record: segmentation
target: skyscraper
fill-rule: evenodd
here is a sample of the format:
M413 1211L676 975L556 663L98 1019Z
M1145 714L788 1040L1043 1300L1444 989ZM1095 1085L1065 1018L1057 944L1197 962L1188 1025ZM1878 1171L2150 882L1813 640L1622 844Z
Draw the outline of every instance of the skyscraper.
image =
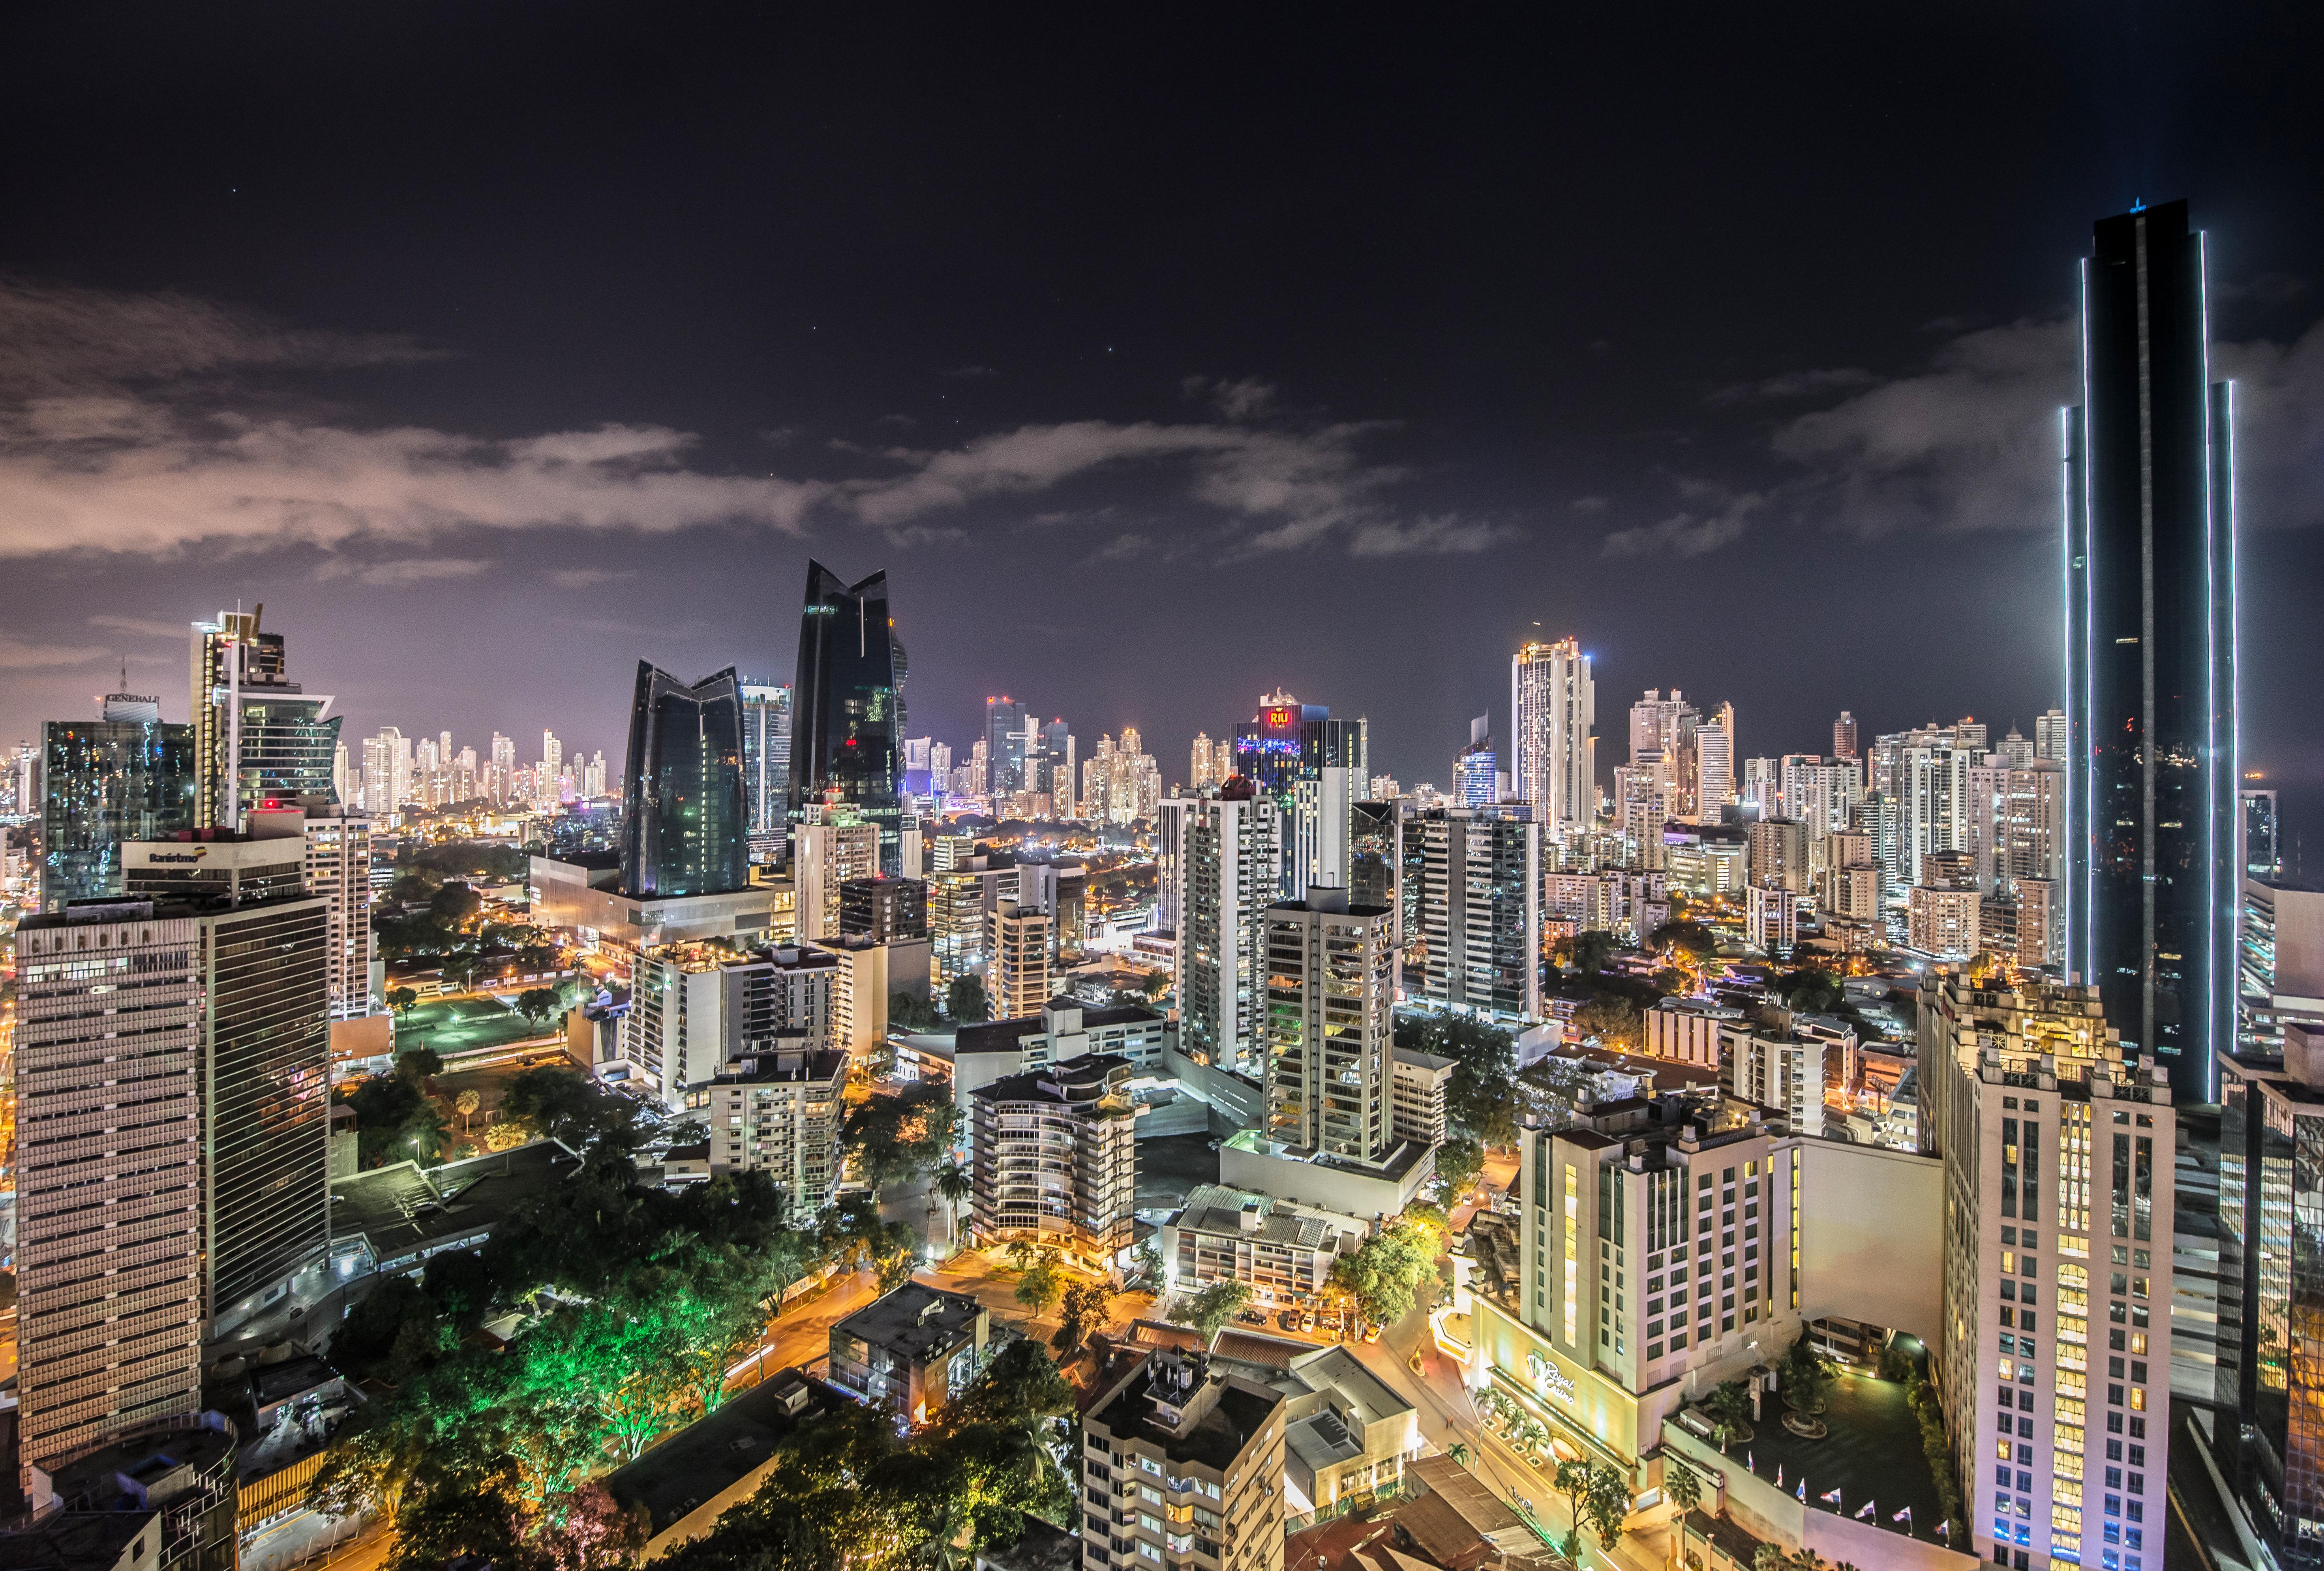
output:
M1849 711L1842 710L1834 724L1832 753L1835 758L1846 761L1858 759L1858 722Z
M779 862L784 858L789 828L788 778L791 761L791 689L788 685L746 679L741 685L743 721L743 760L746 826L753 861Z
M1528 642L1512 660L1512 776L1516 796L1534 806L1545 836L1588 827L1594 816L1594 687L1591 660L1571 636L1553 643Z
M749 884L740 683L732 667L688 687L643 661L640 661L629 735L621 847L622 891L641 898L715 894L743 889Z
M2126 1049L2164 1063L2182 1099L2215 1100L2216 1054L2233 1045L2236 755L2236 576L2232 484L2232 384L2210 379L2205 247L2181 200L2098 220L2092 255L2082 263L2081 403L2064 413L2069 870L2066 929L2069 966L2099 986Z
M189 713L196 743L198 823L207 827L239 827L243 815L262 800L313 799L337 804L335 762L342 718L329 716L331 697L307 694L289 678L282 636L259 631L263 605L249 613L220 612L214 622L194 624L191 635Z
M105 719L93 722L47 722L40 754L42 785L36 802L42 818L42 910L60 911L68 901L119 893L122 884L120 857L123 843L196 827L199 787L194 728L150 718L115 717L158 713L158 703L122 704L108 699Z
M1394 911L1384 906L1351 904L1344 889L1314 888L1305 901L1276 902L1266 910L1268 1135L1290 1145L1366 1162L1379 1161L1397 1141L1392 1118L1391 1035L1398 939Z
M1027 726L1026 706L1004 696L987 698L985 718L985 738L991 777L986 790L991 796L1005 798L1027 788L1026 730Z
M881 873L897 876L902 870L901 740L907 726L902 690L907 664L890 615L884 571L847 587L818 562L810 561L794 683L788 811L795 825L807 801L843 801L879 829Z
M1459 1006L1501 1020L1533 1020L1540 1015L1540 828L1518 809L1438 809L1413 815L1403 821L1408 851L1405 883L1406 948L1402 959L1405 989L1439 1006Z
M1498 756L1489 738L1489 715L1476 716L1471 722L1470 742L1455 758L1455 798L1462 807L1476 808L1495 806L1499 799L1497 785Z
M1176 993L1180 1003L1182 1044L1194 1061L1259 1075L1262 1052L1262 1013L1266 988L1264 911L1277 899L1282 821L1273 796L1231 783L1219 796L1174 799L1166 804L1165 851L1173 882L1178 938L1174 963Z

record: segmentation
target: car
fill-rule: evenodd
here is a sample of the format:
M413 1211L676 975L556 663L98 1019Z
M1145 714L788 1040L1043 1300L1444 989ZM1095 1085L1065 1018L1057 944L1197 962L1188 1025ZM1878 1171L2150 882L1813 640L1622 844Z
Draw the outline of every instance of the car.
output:
M1277 1323L1280 1327L1286 1330L1298 1330L1299 1316L1297 1310L1286 1308L1277 1316Z
M1304 1332L1308 1332L1315 1329L1317 1323L1317 1317L1314 1311L1311 1309L1306 1311L1301 1316L1298 1329Z
M1367 1344L1377 1343L1382 1335L1384 1327L1377 1323L1366 1326L1362 1335L1362 1341Z
M1242 1311L1237 1317L1242 1323L1264 1326L1267 1323L1267 1317L1263 1312L1254 1309Z

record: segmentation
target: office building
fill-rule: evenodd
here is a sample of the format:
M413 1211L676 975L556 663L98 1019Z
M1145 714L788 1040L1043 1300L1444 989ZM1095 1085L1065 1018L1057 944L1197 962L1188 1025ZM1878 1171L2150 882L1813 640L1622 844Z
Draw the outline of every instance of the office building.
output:
M1746 937L1749 946L1775 961L1788 958L1798 941L1798 897L1780 884L1771 887L1755 883L1746 889L1747 916Z
M306 892L324 901L327 919L325 961L326 993L332 1019L355 1019L376 1012L381 1004L374 997L372 975L374 947L371 914L371 820L364 815L346 809L318 806L303 812L304 848L303 881Z
M908 1281L870 1305L834 1323L829 1335L829 1380L871 1405L887 1407L903 1425L923 1426L973 1383L991 1352L990 1317L977 1298Z
M1161 1350L1151 1354L1096 1401L1083 1419L1081 1561L1083 1571L1126 1571L1173 1563L1221 1571L1284 1571L1286 1398L1270 1387L1216 1367L1204 1355Z
M1276 901L1281 823L1274 798L1256 791L1255 783L1231 782L1215 797L1176 799L1166 804L1165 848L1172 878L1178 938L1172 966L1181 1019L1181 1049L1196 1062L1260 1077L1264 1069L1263 1029L1266 982L1266 908Z
M797 894L798 929L801 940L818 941L841 936L844 886L849 883L879 877L879 837L876 827L861 819L848 806L809 803L792 829L791 871Z
M1402 936L1402 899L1401 808L1395 799L1353 802L1350 809L1347 891L1352 903L1382 907L1397 913L1394 929Z
M1416 921L1408 917L1402 975L1405 991L1440 1007L1460 1008L1499 1020L1536 1020L1540 1016L1540 898L1539 826L1517 810L1434 809L1406 818L1406 845L1418 852ZM1415 880L1406 877L1406 901L1414 902Z
M972 1224L981 1243L990 1247L1019 1237L1053 1245L1109 1270L1133 1243L1136 1179L1135 1113L1124 1086L1135 1072L1126 1060L1105 1054L1086 1054L1001 1078L971 1091Z
M1810 827L1796 818L1776 818L1750 824L1747 833L1749 883L1762 889L1781 889L1799 894L1812 889L1809 858Z
M2324 1030L2324 891L2290 880L2244 880L2239 939L2237 1052L2254 1058L2283 1055L2285 1025L2295 1021Z
M917 817L905 813L901 800L901 742L908 727L903 689L908 667L889 609L884 571L846 587L819 563L810 561L794 680L788 812L794 824L802 821L807 803L844 803L878 830L881 873L914 876L919 869L905 867L905 831L918 836Z
M200 823L197 742L193 727L130 716L158 713L158 703L140 698L134 706L116 698L106 701L106 718L91 722L47 722L41 747L20 772L31 790L28 810L39 812L42 831L41 910L60 912L69 901L121 892L121 847L124 843L190 828Z
M1324 768L1337 766L1352 772L1351 781L1369 778L1368 727L1366 720L1333 720L1327 707L1304 704L1280 689L1264 699L1251 722L1234 727L1233 754L1234 772L1274 801L1283 830L1278 845L1277 898L1296 899L1304 894L1314 859L1296 828L1300 800L1299 783L1319 780ZM1351 782L1347 792L1350 802L1361 793Z
M2282 837L2278 792L2272 789L2248 789L2238 792L2238 834L2236 864L2243 878L2270 880L2282 875Z
M921 880L858 876L841 883L837 935L843 938L861 938L881 943L928 938L927 884Z
M807 1049L805 1032L777 1033L770 1049L736 1054L710 1082L704 1112L710 1130L711 1172L766 1172L785 1194L791 1216L810 1215L830 1203L844 1160L840 1139L844 1110L843 1095L850 1059L844 1051Z
M1001 899L991 916L986 990L990 1007L996 1019L1017 1019L1038 1013L1051 995L1051 961L1056 936L1056 917L1050 905L1012 898Z
M1305 901L1274 902L1265 912L1267 955L1267 1075L1269 1137L1291 1146L1366 1162L1381 1161L1397 1142L1391 1113L1391 1043L1398 937L1388 908L1351 905L1344 890L1315 888Z
M1832 753L1836 759L1853 762L1858 760L1858 723L1850 712L1843 710L1834 723Z
M2204 241L2182 200L2099 219L2082 273L2082 401L2065 414L2069 864L2066 926L2068 968L2099 983L2126 1050L2166 1064L2181 1099L2214 1101L2216 1056L2233 1043L2237 758L2231 384L2211 379Z
M791 688L787 685L743 678L739 684L742 727L742 762L745 825L751 863L781 863L789 852L788 776L791 762ZM587 796L603 794L602 769L594 772Z
M2113 1566L2121 1571L2160 1571L2163 1553L2169 1391L2175 1115L2163 1071L2130 1064L2093 988L2048 984L2016 992L1953 967L1925 975L1919 993L1919 1125L1923 1145L1942 1158L1945 1191L1943 1345L1936 1373L1978 1558L1992 1563Z
M985 793L997 799L1004 799L1027 789L1027 711L1024 704L1006 697L987 697L984 730L989 774Z
M201 1049L203 924L193 910L118 898L25 919L18 928L14 1046L18 1313L19 1454L23 1464L48 1468L128 1429L200 1408L204 1330Z
M688 687L647 662L640 661L631 720L621 835L621 892L639 899L715 895L744 889L750 884L742 758L742 707L739 679L731 667Z
M1454 798L1462 807L1493 807L1499 799L1497 780L1498 758L1489 737L1489 716L1479 716L1471 722L1470 741L1454 761Z
M196 825L240 828L242 814L261 800L295 801L302 798L337 803L334 766L341 721L327 715L332 698L306 695L288 675L282 636L259 631L263 606L250 613L221 612L213 622L194 624L191 636L189 699L197 776Z

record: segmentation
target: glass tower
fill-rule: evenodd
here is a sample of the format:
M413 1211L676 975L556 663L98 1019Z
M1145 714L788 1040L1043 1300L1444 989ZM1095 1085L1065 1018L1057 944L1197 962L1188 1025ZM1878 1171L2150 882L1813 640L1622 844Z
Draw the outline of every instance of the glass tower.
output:
M2236 872L2236 610L2230 384L2210 379L2204 243L2182 200L2101 219L2081 273L2081 404L2064 412L2064 583L2069 733L2067 966L2099 987L2124 1045L2164 1065L2181 1100L2216 1100L2216 1052L2233 1047Z
M752 861L780 864L788 860L788 786L790 765L792 692L789 686L745 679L742 685L745 806Z
M630 729L621 845L621 886L626 894L645 899L730 892L748 886L748 838L744 782L743 704L740 682L731 667L689 687L641 661Z
M818 562L810 561L795 679L788 812L792 825L799 822L807 803L844 802L880 830L880 870L884 876L901 872L901 799L904 655L895 639L883 571L848 587Z
M48 912L60 911L68 901L118 894L122 891L121 845L198 827L197 744L193 726L152 720L113 720L46 723L43 747L42 906Z

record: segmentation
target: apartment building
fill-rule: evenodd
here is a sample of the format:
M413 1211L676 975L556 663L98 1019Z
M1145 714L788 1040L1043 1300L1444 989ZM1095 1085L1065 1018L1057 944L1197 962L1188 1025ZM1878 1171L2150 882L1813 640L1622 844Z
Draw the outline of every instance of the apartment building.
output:
M710 1132L711 1172L767 1172L788 1195L793 1215L811 1215L830 1203L843 1164L840 1135L849 1057L844 1050L810 1050L805 1031L779 1032L770 1050L747 1051L730 1058L710 1085L702 1111Z
M1221 1185L1200 1185L1190 1190L1179 1213L1162 1228L1162 1257L1184 1289L1223 1280L1241 1281L1261 1303L1302 1303L1323 1287L1340 1253L1359 1247L1370 1227L1353 1216Z
M1447 1098L1455 1060L1412 1049L1390 1048L1390 1066L1392 1079L1392 1133L1395 1139L1429 1146L1441 1145L1449 1136Z
M1143 1571L1167 1565L1203 1571L1284 1571L1286 1396L1269 1387L1216 1368L1205 1356L1172 1351L1155 1352L1097 1400L1083 1419L1081 1561L1085 1571Z
M1092 1053L1001 1079L969 1092L972 1178L971 1225L987 1243L1020 1237L1055 1244L1110 1267L1133 1243L1136 1177L1135 1114L1122 1086L1133 1072L1125 1059Z

